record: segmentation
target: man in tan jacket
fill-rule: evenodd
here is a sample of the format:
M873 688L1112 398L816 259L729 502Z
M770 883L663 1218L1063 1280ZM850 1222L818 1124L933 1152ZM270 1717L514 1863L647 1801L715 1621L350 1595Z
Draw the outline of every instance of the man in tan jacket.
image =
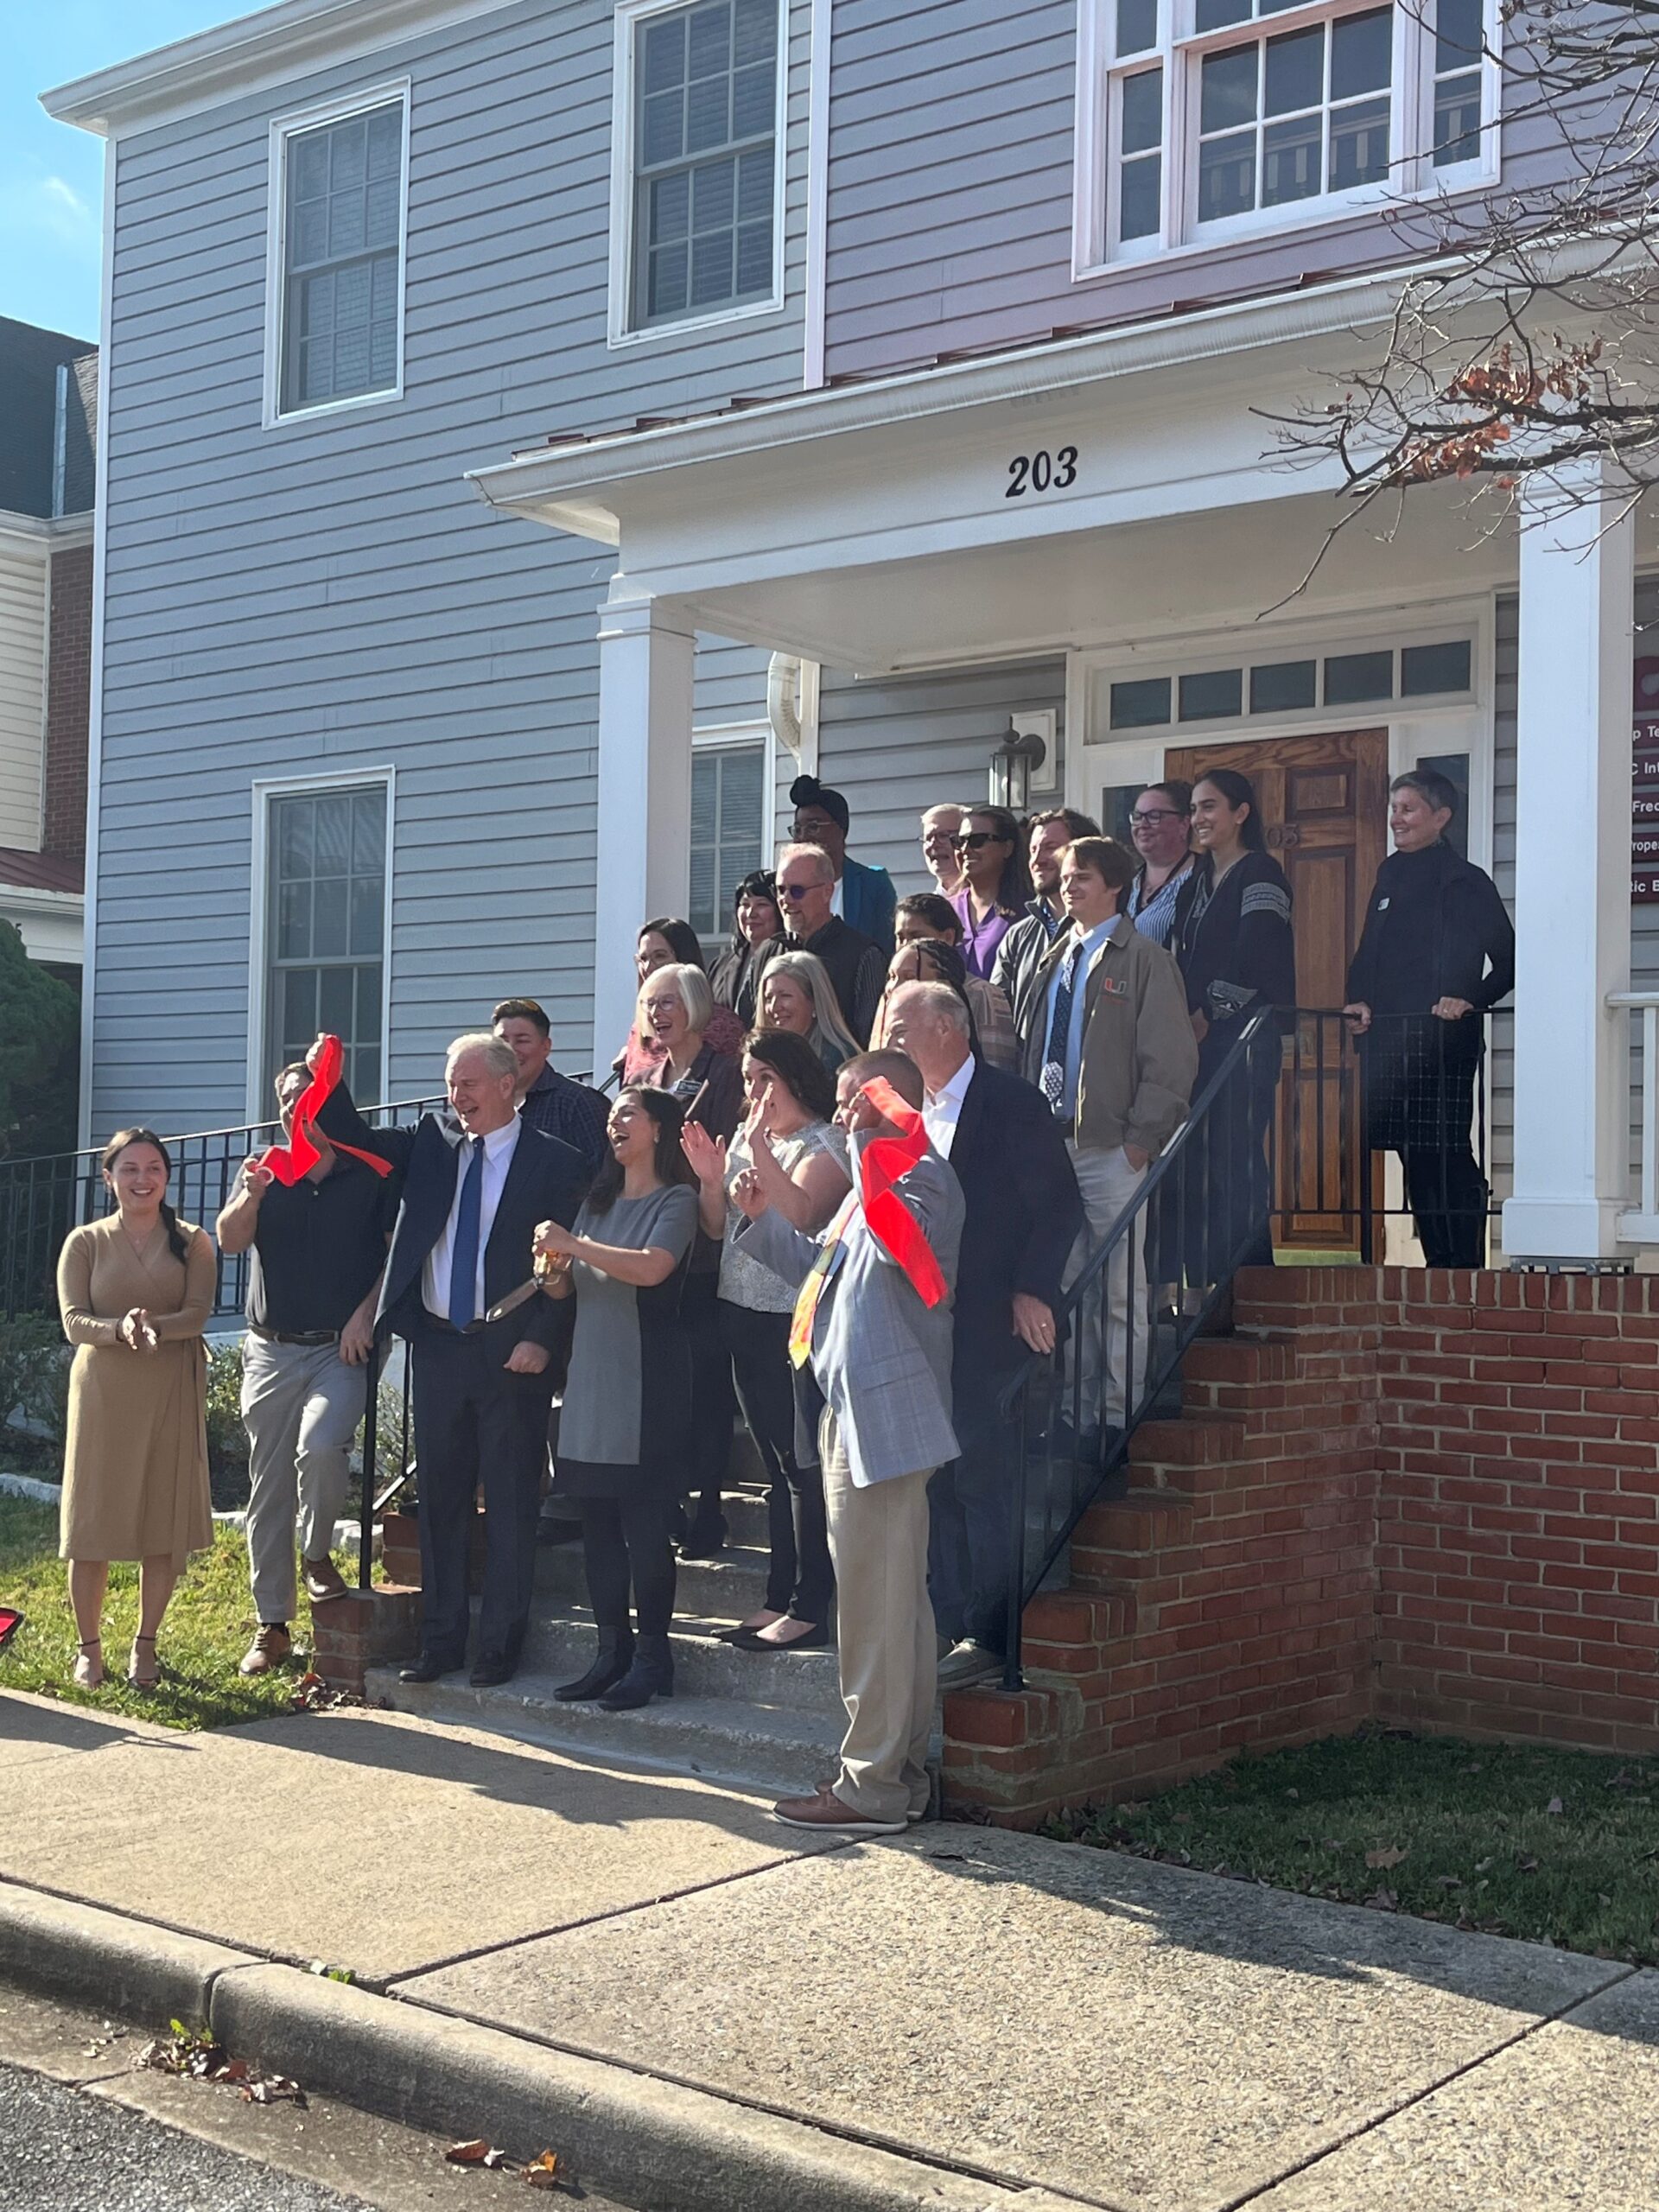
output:
M1135 856L1112 838L1085 836L1072 841L1062 860L1058 890L1069 925L1056 941L1037 976L1023 1072L1041 1090L1064 1128L1085 1207L1085 1224L1068 1265L1068 1287L1137 1192L1150 1166L1185 1118L1198 1055L1178 966L1167 950L1139 933L1119 907L1137 867ZM1122 1428L1144 1381L1148 1308L1144 1276L1144 1219L1113 1262L1102 1292L1085 1296L1075 1335L1081 1372L1080 1421L1084 1430Z

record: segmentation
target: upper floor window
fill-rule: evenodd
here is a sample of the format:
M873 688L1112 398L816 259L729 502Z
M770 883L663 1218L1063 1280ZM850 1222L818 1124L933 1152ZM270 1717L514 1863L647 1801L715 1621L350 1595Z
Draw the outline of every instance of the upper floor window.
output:
M1085 76L1096 95L1080 134L1079 268L1268 231L1389 200L1478 181L1496 168L1496 68L1488 54L1484 0L1084 0Z
M273 137L273 200L281 213L273 251L276 302L274 346L275 417L340 403L395 395L401 386L406 99L379 97L322 119L276 124Z
M692 6L640 10L619 20L629 77L628 141L632 155L626 214L630 242L626 275L627 327L635 331L774 302L778 280L781 58L779 0L699 0Z

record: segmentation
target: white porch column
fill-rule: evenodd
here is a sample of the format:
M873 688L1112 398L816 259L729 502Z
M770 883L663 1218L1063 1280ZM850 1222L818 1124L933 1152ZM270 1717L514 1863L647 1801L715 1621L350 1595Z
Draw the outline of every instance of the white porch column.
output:
M690 782L695 633L692 628L618 574L601 611L593 1066L596 1080L602 1077L627 1032L637 988L634 955L639 928L651 915L683 915L689 897Z
M1503 1245L1511 1259L1591 1260L1617 1256L1616 1218L1627 1199L1630 1116L1628 1014L1607 1007L1608 993L1629 988L1634 528L1630 517L1593 503L1551 517L1529 499L1520 540L1513 1193L1503 1207Z

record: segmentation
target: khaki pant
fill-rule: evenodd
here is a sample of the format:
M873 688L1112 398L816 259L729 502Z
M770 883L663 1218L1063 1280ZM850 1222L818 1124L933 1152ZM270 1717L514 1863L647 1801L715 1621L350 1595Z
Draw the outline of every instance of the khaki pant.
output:
M925 1764L937 1692L936 1630L927 1586L929 1468L861 1488L854 1485L834 1414L826 1408L820 1418L820 1440L829 1544L836 1574L840 1690L849 1718L834 1793L849 1807L872 1818L892 1821L926 1808L931 1790Z
M250 1496L245 1522L256 1617L263 1623L289 1623L297 1602L295 1541L297 1515L301 1552L307 1559L322 1558L331 1551L334 1524L342 1513L349 1482L348 1449L365 1409L368 1369L342 1362L336 1342L317 1346L276 1344L249 1332L245 1340L241 1412L250 1440Z
M1144 1384L1147 1360L1148 1303L1145 1275L1145 1211L1100 1280L1085 1293L1073 1323L1081 1377L1080 1421L1085 1430L1095 1425L1124 1427L1127 1405L1138 1400ZM1069 1289L1123 1209L1135 1196L1148 1170L1133 1168L1121 1147L1106 1149L1082 1146L1066 1140L1084 1205L1085 1220L1067 1265L1064 1286ZM1134 1308L1133 1351L1130 1354L1131 1305Z

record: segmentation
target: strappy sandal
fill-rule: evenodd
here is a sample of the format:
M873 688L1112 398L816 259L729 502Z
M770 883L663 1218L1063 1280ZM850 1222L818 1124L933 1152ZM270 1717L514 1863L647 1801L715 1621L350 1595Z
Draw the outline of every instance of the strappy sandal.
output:
M101 1639L93 1639L78 1643L79 1656L73 1669L73 1679L76 1686L86 1688L94 1688L101 1685L105 1678L101 1656ZM97 1652L99 1656L95 1663L87 1655Z
M149 1690L158 1687L161 1678L160 1664L152 1659L152 1670L147 1673L140 1671L138 1662L138 1648L143 1644L150 1645L153 1654L156 1641L155 1637L135 1636L130 1654L127 1678L131 1686L143 1690Z

